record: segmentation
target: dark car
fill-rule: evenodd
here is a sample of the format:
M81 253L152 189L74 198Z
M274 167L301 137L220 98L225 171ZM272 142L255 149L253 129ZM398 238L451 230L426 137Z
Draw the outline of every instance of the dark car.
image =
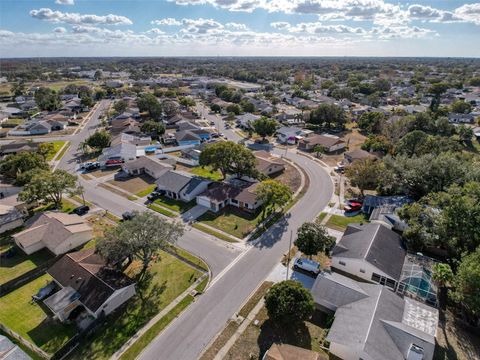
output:
M72 209L72 213L76 214L80 216L87 214L90 209L89 206L85 205L83 205L78 207L73 210Z
M122 213L122 219L125 221L131 220L135 217L135 213L129 211Z
M86 163L85 166L85 170L89 170L87 171L98 169L100 166L99 162L89 162L91 163Z
M159 198L163 195L164 192L163 191L159 191L155 190L147 196L147 198L149 201L153 201Z

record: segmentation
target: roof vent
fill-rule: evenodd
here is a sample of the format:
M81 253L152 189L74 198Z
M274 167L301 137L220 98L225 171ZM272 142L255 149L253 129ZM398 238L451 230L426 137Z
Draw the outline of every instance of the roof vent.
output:
M76 281L77 283L83 280L82 279L81 277L80 277L78 277Z
M424 358L424 352L423 348L417 345L413 344L412 343L408 352L406 360L423 360Z

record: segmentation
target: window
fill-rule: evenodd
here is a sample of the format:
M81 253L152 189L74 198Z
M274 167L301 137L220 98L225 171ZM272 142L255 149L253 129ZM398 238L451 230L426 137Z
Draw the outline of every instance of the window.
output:
M366 271L364 269L360 269L360 273L365 273Z
M231 203L234 204L238 204L238 201L235 199L231 199Z
M372 274L371 280L378 283L380 282L381 276L379 274L373 273Z
M396 281L395 281L392 279L387 278L386 281L386 286L392 289L394 289L396 285Z
M345 266L346 266L346 263L342 261L339 261L339 264Z

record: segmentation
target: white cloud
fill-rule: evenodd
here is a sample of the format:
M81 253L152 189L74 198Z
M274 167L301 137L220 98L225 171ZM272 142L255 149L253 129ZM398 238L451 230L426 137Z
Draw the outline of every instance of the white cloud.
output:
M473 24L480 25L480 3L474 3L472 4L466 4L456 9L455 8L454 14L457 17L465 21L475 23Z
M55 4L64 5L74 5L74 0L55 0Z
M153 28L151 29L147 31L146 30L146 34L150 34L159 35L165 34L165 32L157 28Z
M244 24L232 22L230 22L225 24L225 27L235 30L240 31L246 31L250 29Z
M270 23L270 26L274 28L279 30L283 30L290 27L290 23L286 22L272 22L274 23Z
M51 22L56 23L64 23L82 25L94 25L98 24L113 25L129 25L133 24L131 20L124 16L116 15L111 14L102 16L96 15L84 15L77 13L66 13L59 11L55 11L51 9L47 8L42 8L38 10L31 10L30 15L34 18Z
M161 25L170 26L178 26L182 25L182 22L177 20L173 18L166 18L162 19L150 21L152 25L156 25L163 26Z
M278 29L282 30L286 30L292 33L298 33L321 34L325 33L348 34L364 34L367 32L365 29L358 27L352 27L340 24L334 25L324 25L319 22L301 23L294 25L287 23L282 22L280 23L272 23L271 26Z
M56 33L66 33L67 31L65 27L57 27L52 30Z

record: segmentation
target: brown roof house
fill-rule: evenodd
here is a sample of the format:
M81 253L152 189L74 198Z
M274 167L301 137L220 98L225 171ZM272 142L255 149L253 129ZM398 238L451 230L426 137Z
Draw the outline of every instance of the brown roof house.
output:
M307 151L311 151L318 145L322 146L325 152L332 152L344 149L346 145L345 141L336 136L327 134L323 135L316 134L312 134L307 137L300 140L298 147L299 149Z
M273 343L261 360L327 360L328 357L319 353L310 350L287 344L277 344Z
M285 170L285 166L284 162L276 157L272 156L269 152L265 151L255 151L254 154L257 160L256 167L257 171L267 176L271 176L279 174Z
M84 244L92 239L93 235L93 230L86 220L77 215L58 212L45 212L36 215L26 222L26 229L18 233L13 235L15 243L27 254L31 254L44 248L48 248L53 254L58 255L63 254Z
M44 303L55 315L61 321L68 319L70 313L78 307L83 306L88 313L96 318L100 316L109 314L135 295L135 285L134 281L121 272L107 267L105 261L100 255L96 254L94 249L90 248L65 255L48 269L47 273L52 276L55 282L61 289L46 299Z
M145 156L141 156L135 160L129 162L122 165L122 169L130 175L134 176L144 174L150 175L152 178L157 179L162 175L168 171L174 169L171 165L162 162L156 158Z
M356 161L368 159L377 159L379 155L375 153L371 153L362 149L356 149L351 151L347 152L344 153L344 157L347 164L350 164Z
M234 206L242 210L249 212L253 212L263 204L256 199L255 190L259 183L251 183L239 180L233 184L224 182L218 182L213 184L204 192L197 196L197 204L206 207L213 212L217 212L229 205Z

